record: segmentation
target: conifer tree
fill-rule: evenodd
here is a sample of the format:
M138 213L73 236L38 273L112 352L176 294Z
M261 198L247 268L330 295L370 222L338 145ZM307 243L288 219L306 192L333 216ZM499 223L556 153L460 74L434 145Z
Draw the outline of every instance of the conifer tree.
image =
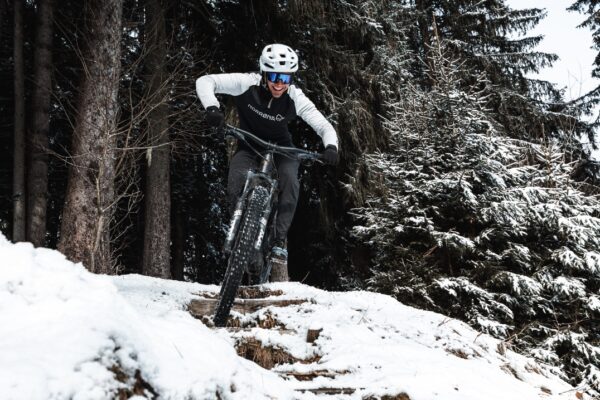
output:
M25 157L26 147L25 124L25 72L23 48L23 0L18 0L14 2L14 21L13 48L14 70L13 80L14 84L14 143L13 152L14 156L13 167L13 186L12 190L14 202L13 209L13 228L12 237L15 242L26 240L26 183L25 179L26 173L26 166Z
M84 263L89 270L100 273L115 273L111 249L110 227L114 210L115 149L118 133L116 129L118 110L117 94L121 68L120 58L121 54L120 46L122 25L122 0L112 0L105 2L86 2L86 20L87 24L85 62L86 74L81 84L77 120L73 136L73 142L71 150L73 163L69 171L69 179L61 225L61 236L58 248L72 261Z
M365 287L394 295L402 301L463 319L483 331L504 339L508 345L556 366L571 383L584 386L591 395L598 395L598 368L600 349L595 341L600 305L597 292L600 282L600 255L597 250L600 243L600 203L596 197L586 195L569 176L574 166L567 147L558 139L542 141L512 138L489 104L495 88L482 72L479 78L471 80L475 73L463 58L457 56L451 40L434 40L425 70L432 87L423 89L409 82L403 86L401 100L391 105L395 109L386 123L392 133L390 151L373 153L365 157L371 179L375 183L364 207L354 210L359 222L353 231L360 242L369 244L373 262L371 273L364 275Z
M570 11L577 11L585 14L586 18L579 26L579 28L589 28L592 32L593 47L597 50L600 51L600 1L596 0L577 0L569 8ZM578 178L582 180L589 178L596 186L600 184L600 160L593 159L590 157L592 149L599 149L598 136L593 132L581 139L588 144L583 151L588 158L582 161L578 169ZM582 114L592 116L600 102L600 86L599 86L584 94L578 99L574 103L582 109ZM592 77L600 78L600 52L596 56L593 64ZM597 119L590 125L597 131L600 121L596 115Z
M600 50L600 1L596 0L576 0L569 8L569 10L579 12L585 14L585 20L578 26L582 28L589 28L592 32L593 45L596 50ZM592 107L596 105L600 102L600 86L587 93L588 103L587 101L588 106ZM594 68L592 71L592 77L600 78L600 53L596 55L594 62Z
M143 270L146 275L168 278L171 276L170 267L171 219L170 182L170 152L168 110L168 81L166 67L167 46L166 27L164 12L165 3L158 0L148 0L146 4L146 29L148 53L147 58L149 72L147 80L149 101L151 109L148 113L148 134L146 156L147 165L145 203L145 222L143 264Z
M310 249L315 261L315 267L295 279L302 279L308 272L310 281L315 278L314 284L323 284L322 277L339 276L347 257L355 251L347 246L348 209L359 202L367 189L362 172L361 155L365 152L387 147L388 131L383 127L379 116L385 113L387 100L398 98L397 84L407 77L402 75L414 60L405 39L410 33L408 28L414 20L414 12L399 1L381 1L292 1L283 16L286 25L292 27L287 35L292 46L298 49L306 67L298 74L301 87L309 93L311 98L336 127L340 140L341 162L335 171L321 169L304 177L306 188L317 188L303 192L304 199L296 213L299 217L291 228L292 245ZM295 131L297 144L315 144L304 125L300 124ZM301 222L319 219L319 224ZM333 277L325 282L331 286Z
M31 153L28 171L27 190L28 203L27 210L27 239L36 246L44 246L47 232L47 206L49 135L50 116L52 85L51 79L53 66L52 55L53 21L53 9L55 5L53 0L39 0L37 6L38 14L34 61L34 84L32 98L32 126L30 130L30 147Z
M429 63L429 49L433 44L433 39L436 34L442 39L447 39L446 45L453 55L458 56L469 66L470 79L464 79L468 85L476 84L479 75L485 72L485 77L496 89L490 94L489 105L496 114L496 119L505 126L512 136L523 138L542 138L551 133L558 134L556 110L551 110L550 105L560 101L560 93L548 82L527 78L527 74L538 72L541 68L548 67L557 59L556 55L535 51L535 47L542 40L542 36L526 36L527 32L545 16L543 10L535 9L512 10L501 0L482 1L466 0L450 1L440 0L415 0L418 16L420 43L415 43L415 50ZM523 35L516 40L512 35Z

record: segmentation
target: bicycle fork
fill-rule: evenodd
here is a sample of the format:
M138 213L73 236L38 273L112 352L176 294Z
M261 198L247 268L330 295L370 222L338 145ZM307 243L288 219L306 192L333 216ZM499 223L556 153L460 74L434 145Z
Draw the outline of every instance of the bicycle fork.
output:
M244 200L248 191L248 186L253 174L253 172L249 170L247 176L244 188L242 194L238 199L231 219L223 248L225 253L229 253L233 244L234 239L236 235L243 213L244 205Z
M244 188L241 195L238 199L230 222L223 249L226 254L230 252L236 236L243 213L245 200L250 189L252 187L251 182L262 178L268 182L270 187L269 198L266 208L259 223L260 228L254 248L260 250L266 231L270 214L272 209L272 204L271 200L273 197L277 188L277 181L269 177L272 166L273 158L273 154L268 152L261 163L260 172L248 171Z
M267 228L272 209L272 200L276 190L277 182L272 182L271 189L269 194L267 206L264 211L259 223L260 226L259 231L254 247L257 251L261 249L262 244Z

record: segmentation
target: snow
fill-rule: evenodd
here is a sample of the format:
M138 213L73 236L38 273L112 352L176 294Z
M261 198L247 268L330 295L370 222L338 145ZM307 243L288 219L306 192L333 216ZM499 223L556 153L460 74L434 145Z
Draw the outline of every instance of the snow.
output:
M555 278L552 284L553 290L557 295L573 299L581 298L585 298L586 294L585 285L580 278L576 278L561 276Z
M170 281L134 275L111 277L91 274L80 264L70 263L61 253L24 243L12 244L0 235L0 355L0 398L5 399L65 399L84 400L116 398L119 390L132 389L136 372L149 385L134 398L187 399L294 399L335 398L359 399L406 393L411 400L452 399L575 399L575 389L554 375L551 369L507 350L502 342L474 330L463 323L440 315L407 307L387 296L366 292L331 293L297 283L268 284L265 288L282 291L278 299L306 299L302 303L284 307L271 307L238 317L247 322L273 317L282 329L247 328L234 330L209 328L187 312L187 305L203 293L216 293L218 286ZM276 366L269 370L239 356L234 345L248 338L281 350L300 361ZM346 394L316 396L310 389L353 388ZM328 372L312 380L297 380L291 373ZM305 341L308 329L322 329L315 343Z
M600 298L599 296L591 295L587 300L587 305L586 303L587 308L591 311L600 311Z
M509 282L511 289L511 293L518 296L526 295L529 296L536 296L540 295L543 289L542 285L535 280L527 276L506 271L503 271L496 275L495 279L503 280Z

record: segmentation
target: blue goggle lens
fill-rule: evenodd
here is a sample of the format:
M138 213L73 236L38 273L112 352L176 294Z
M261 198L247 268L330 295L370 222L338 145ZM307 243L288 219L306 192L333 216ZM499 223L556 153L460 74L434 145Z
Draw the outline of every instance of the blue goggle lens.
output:
M272 72L267 72L267 80L273 83L277 83L279 81L284 84L290 84L292 80L292 76L291 74Z

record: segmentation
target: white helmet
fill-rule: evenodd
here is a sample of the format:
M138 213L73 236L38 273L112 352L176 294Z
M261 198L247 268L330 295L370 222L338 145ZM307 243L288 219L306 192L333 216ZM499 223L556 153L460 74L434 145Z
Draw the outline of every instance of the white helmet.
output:
M272 44L266 46L263 50L259 59L260 71L263 72L273 72L292 73L298 71L298 56L290 47L282 44Z

